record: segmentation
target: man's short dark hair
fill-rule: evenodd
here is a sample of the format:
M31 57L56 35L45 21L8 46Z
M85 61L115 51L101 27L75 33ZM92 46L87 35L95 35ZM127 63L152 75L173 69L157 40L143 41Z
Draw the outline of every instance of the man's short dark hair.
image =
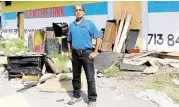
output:
M81 4L76 4L74 7L74 11L76 8L76 6L78 6L82 7L83 11L85 11L85 9L83 5Z

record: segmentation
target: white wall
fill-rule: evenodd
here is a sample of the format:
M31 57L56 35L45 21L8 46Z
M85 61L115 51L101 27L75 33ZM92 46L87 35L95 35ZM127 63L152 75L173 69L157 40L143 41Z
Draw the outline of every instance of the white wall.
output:
M141 28L142 42L142 50L145 50L143 51L147 50L148 46L148 42L147 38L148 34L148 1L142 1L141 6L142 6L141 10L142 8L142 19Z
M153 2L148 2L148 4L150 3L148 10L148 34L147 39L149 43L148 44L148 50L155 50L159 52L163 51L168 52L178 52L179 50L179 20L178 22L179 16L179 1L163 1L157 2L151 1ZM145 36L144 38L146 38ZM145 35L146 37L146 34Z

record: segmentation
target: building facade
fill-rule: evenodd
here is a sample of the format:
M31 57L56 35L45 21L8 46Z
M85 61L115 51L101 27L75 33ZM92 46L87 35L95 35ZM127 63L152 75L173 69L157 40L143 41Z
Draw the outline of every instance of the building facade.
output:
M51 2L47 1L42 2L28 1L12 1L10 5L7 5L4 1L1 2L2 12L1 16L2 30L2 36L6 38L11 38L21 36L27 37L28 35L32 33L36 30L46 27L52 27L52 22L56 23L65 22L69 24L75 19L73 9L74 4L84 4L85 8L86 8L85 17L93 21L96 25L98 29L105 28L107 20L115 19L120 20L123 10L126 10L128 14L132 14L132 18L130 26L130 29L140 29L140 33L137 41L137 46L144 50L151 50L172 52L175 51L179 51L178 44L179 46L179 23L178 19L179 17L179 1L147 1L137 2L133 1L129 2L120 1L102 2L96 2L98 1L92 2L69 2L55 1Z

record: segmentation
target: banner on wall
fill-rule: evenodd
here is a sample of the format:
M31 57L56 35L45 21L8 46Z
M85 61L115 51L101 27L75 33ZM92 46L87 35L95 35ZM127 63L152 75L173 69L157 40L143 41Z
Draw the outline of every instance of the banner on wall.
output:
M179 51L179 20L178 22L179 14L179 1L149 1L148 4L148 42L148 50L152 50L170 52L174 52Z
M9 12L11 13L1 14L2 29L1 32L3 37L7 38L11 37L9 38L14 38L18 37L18 33L17 22L17 13L15 12Z
M52 27L52 23L58 23L65 22L69 24L75 20L74 13L74 6L72 5L70 6L62 6L49 8L45 8L30 10L24 12L25 19L24 24L24 28L27 29L37 29L45 27ZM108 2L99 2L95 3L92 3L84 4L85 12L85 18L90 20L94 22L96 25L98 29L105 27L106 19L107 21L108 9Z
M68 24L69 24L75 20L74 12L73 8L74 6L72 5L70 6L64 6L45 8L37 9L24 11L24 35L26 36L31 35L37 30L46 27L52 27L53 22L54 23L58 23L65 22ZM95 3L90 3L84 4L85 10L85 18L90 20L93 21L99 30L105 27L106 22L108 15L108 2L99 2ZM1 20L3 20L2 22L4 23L2 27L3 29L3 35L7 37L7 35L12 35L12 34L18 37L17 22L18 22L17 17L17 12L12 12L10 13L3 13L4 18Z

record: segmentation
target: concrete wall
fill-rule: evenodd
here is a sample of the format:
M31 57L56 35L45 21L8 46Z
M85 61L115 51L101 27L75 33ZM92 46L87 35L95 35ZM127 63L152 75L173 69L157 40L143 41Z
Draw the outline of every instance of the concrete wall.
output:
M157 1L159 2L153 1L149 1L148 4L148 37L147 35L148 41L148 50L165 51L170 52L179 51L179 20L178 22L179 16L179 1Z

